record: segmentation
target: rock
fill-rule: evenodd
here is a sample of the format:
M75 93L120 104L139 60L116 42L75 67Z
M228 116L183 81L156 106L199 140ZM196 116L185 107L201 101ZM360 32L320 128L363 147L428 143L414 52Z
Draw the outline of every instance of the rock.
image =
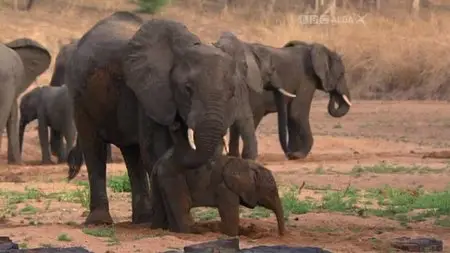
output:
M13 243L11 239L9 237L1 236L0 237L0 252L4 252L6 250L19 249L18 244Z
M245 253L330 253L332 252L316 247L293 247L287 246L278 245L274 246L259 246L241 250L238 252Z
M202 243L192 245L184 247L184 252L187 253L206 253L221 252L232 253L239 252L239 239L237 238L234 238L230 239L221 239L213 241Z
M17 249L5 250L7 251L0 250L0 253L94 253L81 247L70 247L68 248L44 248L24 249Z
M414 252L442 252L443 250L443 243L441 240L437 240L432 238L417 238L403 237L402 237L394 239L391 243L391 246L398 249L405 251Z
M215 252L226 253L233 253L237 252L246 253L330 253L332 252L316 247L293 247L281 245L269 246L259 246L240 250L239 245L239 238L233 238L231 239L226 239L218 240L202 243L191 245L184 247L184 252L187 253L211 253ZM163 253L182 253L183 251L178 251L171 250Z

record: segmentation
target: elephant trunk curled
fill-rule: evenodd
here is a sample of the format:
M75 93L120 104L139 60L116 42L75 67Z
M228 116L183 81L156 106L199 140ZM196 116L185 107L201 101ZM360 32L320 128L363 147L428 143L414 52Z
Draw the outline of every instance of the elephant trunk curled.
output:
M182 162L182 165L188 168L198 168L204 164L215 155L218 147L221 143L226 132L226 127L224 123L224 105L221 104L219 99L211 105L210 104L202 120L195 125L194 132L194 139L195 149L189 149Z
M341 93L336 91L332 91L329 96L330 96L329 102L328 105L328 112L331 116L336 117L341 117L345 115L349 112L351 104L349 100L349 96L348 92L344 93ZM338 106L336 109L335 106L336 102Z

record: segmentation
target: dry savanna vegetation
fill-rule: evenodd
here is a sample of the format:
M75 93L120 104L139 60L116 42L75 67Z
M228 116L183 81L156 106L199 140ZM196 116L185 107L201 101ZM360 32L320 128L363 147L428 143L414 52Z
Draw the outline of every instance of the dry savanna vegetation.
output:
M166 5L152 16L182 21L206 42L214 42L222 31L232 31L242 39L280 47L289 40L299 40L322 43L339 52L343 57L347 71L347 78L354 104L347 116L338 119L329 117L321 92L313 102L310 119L315 141L311 154L302 161L286 161L278 143L276 118L273 114L264 119L257 131L260 156L258 160L272 170L280 187L287 224L287 234L284 238L277 237L275 217L263 208L241 209L241 247L276 244L323 247L333 252L395 252L389 242L394 238L404 236L425 236L443 240L445 249L450 244L450 157L448 136L450 136L450 107L447 103L429 100L447 100L450 96L449 76L447 69L450 65L449 44L450 19L445 12L429 12L423 17L414 17L402 11L387 14L374 12L362 13L349 9L339 9L337 15L358 18L365 15L363 23L350 20L346 23L325 25L300 25L298 14L279 7L269 11L263 6L258 7L253 0L238 7L215 8L196 0L180 0ZM36 128L30 126L25 138L23 158L25 165L15 166L6 164L6 136L0 155L0 235L9 236L23 248L81 245L95 252L162 252L166 250L179 249L188 244L222 238L217 226L218 214L214 209L198 208L191 210L200 228L205 229L203 234L178 234L131 225L130 220L131 210L130 187L118 149L113 151L116 163L108 165L108 190L111 212L116 225L109 227L86 227L82 225L89 207L89 188L85 166L75 180L69 183L65 179L67 172L67 165L39 165L41 156ZM2 0L0 4L0 39L4 42L20 37L31 37L50 49L54 60L60 44L81 36L98 20L118 10L135 10L138 5L127 0L53 0L39 0L29 12L12 10L12 0ZM49 81L54 65L37 80L39 85L46 85Z

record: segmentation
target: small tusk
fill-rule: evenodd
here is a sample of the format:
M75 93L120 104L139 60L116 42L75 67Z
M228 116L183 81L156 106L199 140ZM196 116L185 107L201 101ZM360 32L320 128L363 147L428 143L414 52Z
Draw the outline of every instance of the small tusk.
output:
M195 150L196 148L194 140L194 132L190 127L188 130L188 140L191 147L191 148Z
M225 154L228 154L228 151L227 140L224 136L223 141L223 145L225 152Z
M295 98L296 96L297 95L288 92L282 88L278 88L278 91L284 95L286 96Z
M342 95L343 100L350 106L352 105L352 104L346 95Z

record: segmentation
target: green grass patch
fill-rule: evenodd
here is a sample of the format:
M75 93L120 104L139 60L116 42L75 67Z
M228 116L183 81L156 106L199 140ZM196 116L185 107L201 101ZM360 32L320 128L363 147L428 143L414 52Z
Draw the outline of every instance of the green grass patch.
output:
M421 166L417 165L409 166L400 165L385 163L387 162L383 162L378 164L373 165L361 166L363 165L358 165L352 168L352 171L348 174L358 176L364 173L387 174L412 174L417 173L422 174L437 173L441 173L448 168L432 168L425 166Z
M108 181L108 187L112 189L113 192L131 192L131 186L128 175L129 174L125 173L119 176L112 176Z
M85 234L97 237L114 237L116 236L115 232L115 228L112 226L110 227L106 227L88 228L83 228L82 231Z
M58 242L59 241L63 241L67 242L72 241L72 240L67 233L63 233L61 234L57 237Z

